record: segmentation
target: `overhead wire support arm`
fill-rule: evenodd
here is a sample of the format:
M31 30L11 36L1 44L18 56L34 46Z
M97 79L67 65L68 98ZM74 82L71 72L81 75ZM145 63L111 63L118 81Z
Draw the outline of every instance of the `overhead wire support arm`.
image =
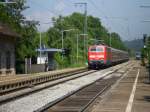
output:
M142 5L139 7L144 8L150 8L150 5Z

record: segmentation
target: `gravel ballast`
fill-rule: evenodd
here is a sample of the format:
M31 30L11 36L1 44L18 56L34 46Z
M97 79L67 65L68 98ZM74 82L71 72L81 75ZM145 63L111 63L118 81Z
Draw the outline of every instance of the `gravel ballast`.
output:
M117 68L124 65L124 64L128 64L126 63L118 65L114 67L113 67L90 74L86 76L69 81L66 82L49 88L47 88L38 92L36 92L27 96L19 98L10 102L5 103L0 105L0 112L32 112L40 108L48 103L53 101L66 95L81 88L82 87L87 85L108 74L113 72L115 67L115 69Z

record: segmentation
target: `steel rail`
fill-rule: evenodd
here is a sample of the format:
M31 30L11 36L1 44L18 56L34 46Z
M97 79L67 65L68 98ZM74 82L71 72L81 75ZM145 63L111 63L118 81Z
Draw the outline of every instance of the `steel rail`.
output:
M51 82L47 81L44 83L40 83L36 85L31 86L33 85L31 85L26 88L19 89L19 91L11 91L8 95L7 92L3 95L1 95L0 100L0 102L1 104L16 98L24 96L34 92L39 91L46 88L53 86L57 84L59 84L69 80L73 80L73 79L87 75L91 73L95 72L97 71L88 71L88 73L83 73L87 71L87 69L83 69L83 67L81 71L79 71L71 72L71 75L68 71L67 73L69 74L64 74L64 76L58 78L54 77L52 78L56 78L50 81ZM117 68L119 69L122 67ZM80 72L82 75L79 74ZM117 70L116 68L115 71ZM79 75L77 75L78 73Z
M35 86L35 85L50 81L55 80L61 78L67 77L71 75L78 74L76 73L81 73L87 71L87 68L78 68L80 69L76 69L70 70L70 69L66 71L64 71L52 72L40 73L29 76L30 75L26 76L28 75L23 76L19 77L21 76L17 76L17 78L1 81L0 82L0 95L2 95L8 92L9 92L20 89L24 88L28 88L29 86L29 88Z
M73 75L71 75L67 77L61 78L57 80L55 80L45 83L38 85L32 88L31 86L31 88L27 88L17 91L15 91L11 93L4 95L3 94L0 98L0 103L4 103L14 99L15 98L16 98L27 95L33 93L37 91L39 91L43 89L45 89L52 86L65 82L69 80L72 80L77 78L82 77L89 74L96 72L96 70L92 70L85 72L77 73Z
M47 112L48 109L56 105L62 101L66 99L80 91L85 88L93 84L97 81L100 80L102 80L105 76L106 77L111 74L115 72L122 74L123 74L125 73L118 71L122 68L127 67L128 69L127 65L129 64L124 65L126 66L120 67L119 67L113 71L112 71L104 76L104 77L102 77L96 80L96 81L84 86L75 91L73 91L70 93L60 98L55 100L56 101L51 102L36 110L33 112ZM104 92L110 87L111 87L112 83L105 85L105 87L97 94L96 95L96 96L91 99L90 102L86 103L88 104L84 106L81 110L81 111L78 112L82 112L86 109L87 109L88 106L94 101L95 101L95 100L98 96ZM130 64L131 67L133 64ZM127 69L124 70L127 72ZM122 77L121 75L120 77ZM114 81L113 83L115 83Z
M96 81L89 84L85 86L84 86L81 88L75 91L73 91L66 95L54 101L49 103L38 109L33 112L42 112L53 106L67 98L74 94L87 87L93 84L97 81L102 79L107 76L115 72L121 68L123 67L120 67L116 69L113 71L109 71L111 72L107 74L99 79L96 80ZM110 85L111 87L111 83L109 86L108 84L105 88L104 86L104 89L97 94L88 104L81 109L81 110L85 110L98 96L99 95L105 91Z
M111 84L106 85L95 97L93 97L88 103L88 104L83 107L80 112L81 112L85 111L88 107L88 106L94 102L92 101L96 101L95 100L98 96L104 92L110 87L111 87Z

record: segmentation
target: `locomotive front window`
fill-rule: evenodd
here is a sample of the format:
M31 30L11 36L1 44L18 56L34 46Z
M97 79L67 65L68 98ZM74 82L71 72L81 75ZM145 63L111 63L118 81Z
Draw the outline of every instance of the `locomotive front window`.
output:
M96 48L94 47L95 48L91 48L90 51L95 52L96 52Z
M96 50L98 52L103 52L103 48L98 47Z
M89 50L92 52L103 52L103 48L99 47L95 48L97 47L94 47Z

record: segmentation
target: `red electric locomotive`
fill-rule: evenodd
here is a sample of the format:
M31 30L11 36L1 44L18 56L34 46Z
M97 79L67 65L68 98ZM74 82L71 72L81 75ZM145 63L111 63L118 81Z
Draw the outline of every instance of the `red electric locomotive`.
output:
M129 58L128 53L124 51L112 48L106 45L92 45L94 46L90 46L88 50L88 67L91 68L99 68L103 66L108 66L113 64L120 63L124 61L127 61Z

